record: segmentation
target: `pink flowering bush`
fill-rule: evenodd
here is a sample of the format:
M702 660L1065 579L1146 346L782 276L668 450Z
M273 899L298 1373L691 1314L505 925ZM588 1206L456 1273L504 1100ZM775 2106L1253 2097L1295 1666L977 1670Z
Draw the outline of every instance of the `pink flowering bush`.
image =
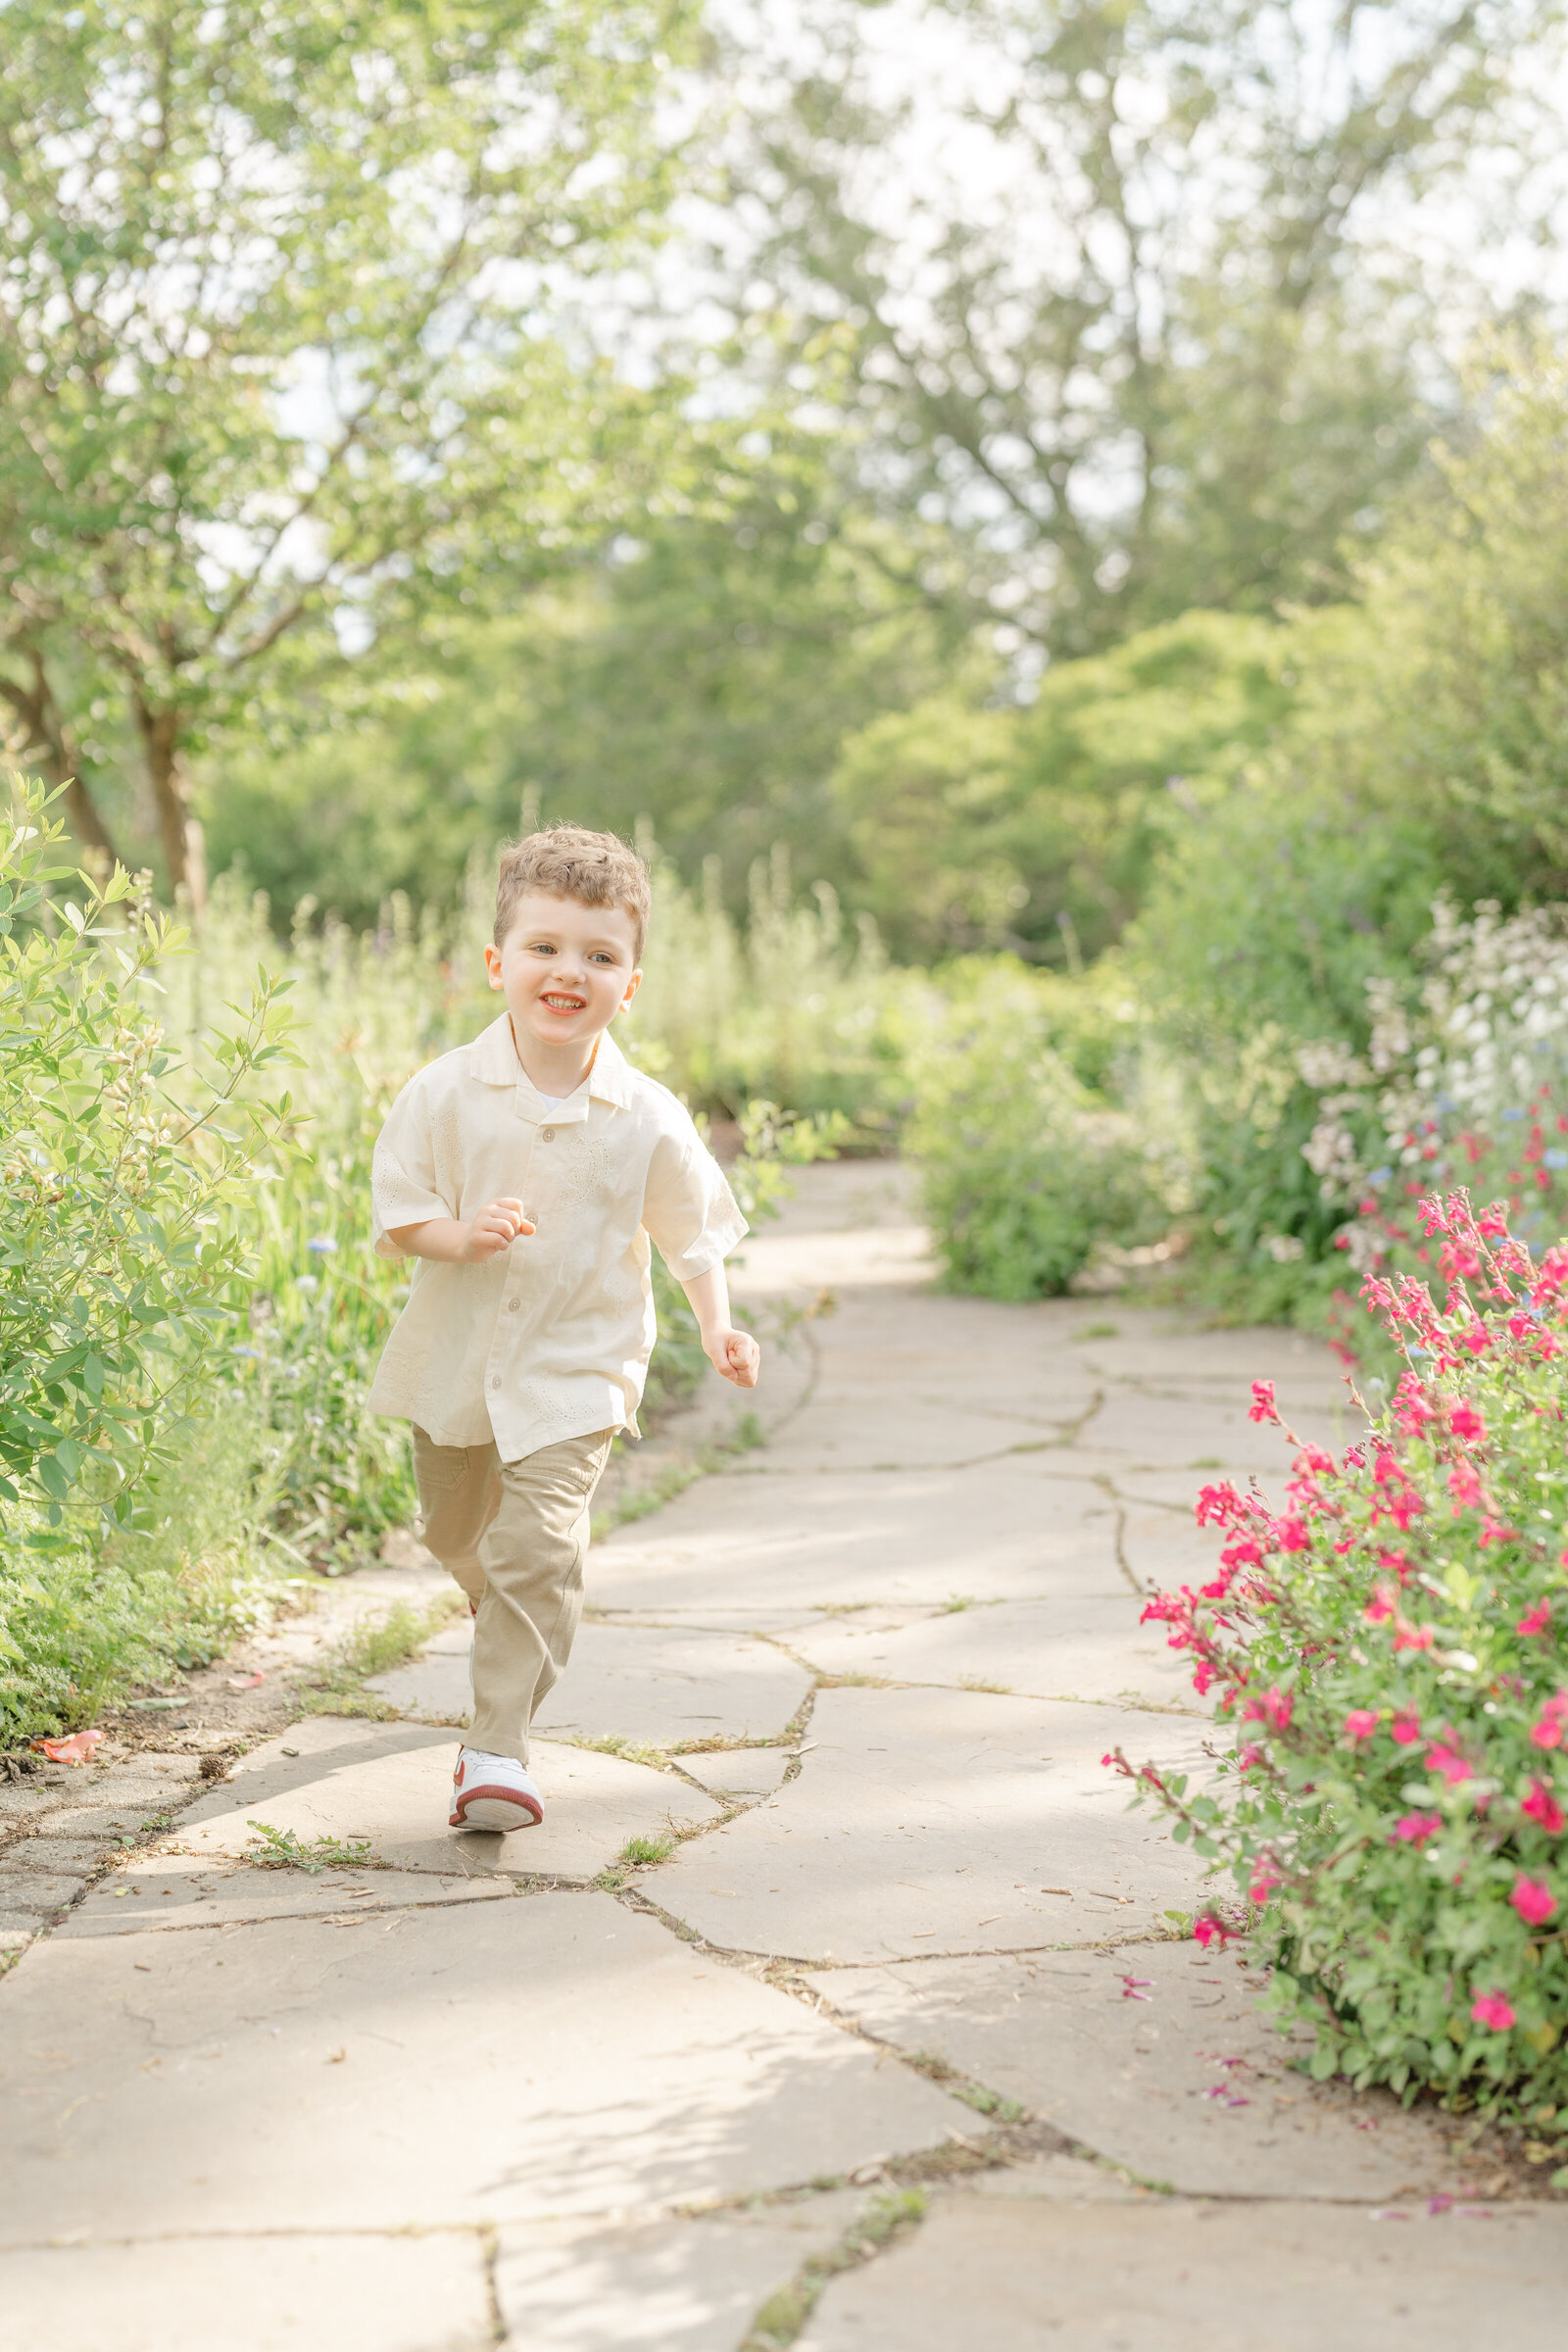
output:
M1369 1277L1363 1292L1403 1364L1389 1404L1341 1458L1299 1441L1282 1508L1225 1483L1203 1489L1197 1517L1216 1532L1219 1555L1211 1582L1157 1596L1146 1611L1191 1658L1197 1691L1214 1692L1229 1739L1207 1787L1111 1757L1246 1899L1206 1906L1195 1929L1202 1943L1229 1938L1249 1914L1281 2018L1316 2027L1313 2072L1491 2105L1568 2102L1568 1245L1535 1256L1509 1234L1500 1204L1475 1215L1463 1191L1421 1205L1443 1302L1414 1276ZM1257 1383L1252 1418L1278 1420L1272 1387Z

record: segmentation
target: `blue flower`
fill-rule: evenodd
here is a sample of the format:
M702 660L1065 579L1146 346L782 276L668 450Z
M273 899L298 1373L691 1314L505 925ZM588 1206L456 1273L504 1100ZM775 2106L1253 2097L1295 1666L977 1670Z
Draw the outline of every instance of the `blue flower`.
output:
M1392 1168L1386 1166L1372 1172L1367 1179L1368 1185L1373 1188L1381 1187L1391 1179L1393 1172Z
M336 1240L327 1236L318 1236L308 1240L307 1249L311 1253L321 1255L335 1253L338 1247Z
M1515 1122L1522 1121L1527 1115L1523 1108L1505 1108L1500 1114L1502 1121Z
M1544 1151L1544 1162L1546 1167L1556 1170L1568 1167L1568 1152L1555 1148Z
M259 1360L261 1351L252 1348L236 1348L233 1351L237 1357L253 1360Z

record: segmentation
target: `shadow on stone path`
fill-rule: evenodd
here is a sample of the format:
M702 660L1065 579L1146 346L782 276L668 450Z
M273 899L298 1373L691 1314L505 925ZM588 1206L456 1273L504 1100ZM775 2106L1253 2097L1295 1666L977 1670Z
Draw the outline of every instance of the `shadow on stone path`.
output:
M809 1170L783 1225L752 1245L737 1290L808 1311L758 1401L765 1441L598 1544L579 1650L539 1724L544 1829L454 1840L443 1829L446 1769L467 1700L466 1627L378 1681L397 1721L305 1717L205 1787L188 1752L143 1753L0 1796L0 1935L27 1947L0 1988L0 2352L322 2352L360 2344L380 2352L755 2352L792 2342L803 2352L1268 2352L1556 2345L1567 2229L1558 2207L1506 2200L1435 2120L1309 2084L1258 2015L1245 1967L1174 1938L1170 1917L1193 1907L1195 1867L1099 1766L1111 1743L1176 1764L1200 1756L1205 1722L1166 1649L1139 1620L1140 1592L1204 1565L1189 1503L1205 1473L1281 1470L1278 1444L1245 1417L1249 1381L1271 1376L1302 1432L1337 1436L1344 1390L1328 1355L1287 1333L1204 1334L1103 1298L1016 1308L938 1296L897 1169L857 1164ZM675 1485L738 1418L727 1397L668 1428L630 1476ZM256 1823L317 1855L312 1871L256 1867ZM429 1587L413 1546L367 1581L377 1597ZM147 1821L159 1838L103 1865Z

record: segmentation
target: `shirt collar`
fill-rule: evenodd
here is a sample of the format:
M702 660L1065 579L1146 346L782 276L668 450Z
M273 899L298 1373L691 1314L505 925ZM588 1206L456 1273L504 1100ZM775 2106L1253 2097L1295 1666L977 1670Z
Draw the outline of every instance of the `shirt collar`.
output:
M536 1118L546 1115L546 1105L522 1069L515 1051L509 1014L504 1010L468 1048L468 1071L483 1084L516 1088L519 1109ZM633 1073L609 1031L603 1034L586 1085L588 1097L624 1108L630 1103Z

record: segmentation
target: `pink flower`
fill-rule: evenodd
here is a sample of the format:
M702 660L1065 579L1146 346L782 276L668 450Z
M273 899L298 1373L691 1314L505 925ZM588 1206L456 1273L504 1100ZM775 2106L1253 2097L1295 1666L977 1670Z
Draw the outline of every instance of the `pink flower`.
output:
M1416 1743L1421 1739L1421 1728L1418 1715L1413 1711L1407 1710L1396 1714L1391 1728L1394 1740L1402 1747Z
M1460 1786L1474 1777L1471 1767L1465 1758L1452 1748L1439 1741L1429 1748L1427 1758L1429 1768L1443 1778L1451 1786Z
M1447 1481L1448 1489L1453 1499L1455 1514L1462 1508L1479 1506L1483 1499L1483 1492L1480 1477L1473 1464L1467 1461L1454 1463L1449 1471Z
M1484 1419L1478 1410L1468 1403L1461 1403L1453 1408L1449 1417L1449 1426L1454 1436L1466 1444L1484 1443L1487 1435Z
M1401 1817L1394 1824L1389 1840L1408 1842L1419 1846L1438 1834L1443 1827L1442 1816L1436 1813L1411 1813Z
M1249 1411L1249 1418L1254 1422L1277 1422L1279 1418L1275 1403L1275 1383L1259 1380L1251 1384L1252 1402Z
M1432 1647L1435 1640L1435 1629L1430 1625L1416 1626L1400 1618L1396 1623L1394 1646L1396 1651L1406 1649L1422 1650Z
M1544 1598L1516 1622L1516 1634L1529 1637L1545 1633L1551 1622L1551 1604L1549 1598Z
M1243 1499L1232 1483L1226 1482L1218 1485L1208 1485L1201 1489L1194 1510L1199 1525L1214 1524L1219 1525L1241 1516L1244 1510Z
M1540 1749L1546 1750L1557 1748L1562 1744L1564 1734L1563 1724L1559 1717L1548 1709L1531 1729L1530 1737L1533 1743Z
M1265 1856L1258 1861L1250 1879L1249 1890L1251 1900L1259 1905L1267 1903L1275 1889L1282 1883L1284 1874L1273 1857Z
M1428 1398L1421 1383L1415 1374L1407 1371L1399 1380L1394 1402L1395 1417L1399 1427L1411 1435L1419 1435L1425 1426L1438 1418L1438 1409Z
M1473 1354L1478 1355L1488 1350L1492 1344L1491 1337L1484 1325L1477 1321L1457 1335L1462 1346Z
M1308 1539L1302 1520L1297 1515L1287 1515L1276 1522L1272 1531L1273 1540L1278 1548L1289 1554L1301 1552L1308 1548Z
M1568 1820L1548 1786L1538 1778L1532 1778L1530 1791L1522 1802L1522 1811L1537 1822L1547 1834L1555 1836L1561 1834Z
M1353 1741L1365 1740L1377 1731L1379 1716L1375 1711L1364 1709L1350 1710L1345 1718L1343 1728L1344 1734Z
M1205 1949L1217 1941L1222 1948L1227 1941L1235 1938L1237 1931L1212 1914L1202 1914L1195 1921L1194 1937Z
M1540 1926L1551 1917L1558 1907L1556 1898L1549 1886L1521 1873L1517 1877L1509 1898L1518 1915L1527 1925Z
M1472 2021L1496 2032L1507 2032L1515 2024L1515 2011L1500 1992L1477 1996L1470 2011Z
M1249 1700L1243 1715L1243 1722L1258 1721L1265 1722L1278 1733L1288 1730L1292 1719L1293 1697L1292 1693L1282 1693L1277 1687L1271 1687L1263 1695Z
M1395 1596L1392 1588L1381 1584L1374 1589L1374 1597L1363 1610L1363 1621L1372 1624L1384 1622L1395 1614Z

